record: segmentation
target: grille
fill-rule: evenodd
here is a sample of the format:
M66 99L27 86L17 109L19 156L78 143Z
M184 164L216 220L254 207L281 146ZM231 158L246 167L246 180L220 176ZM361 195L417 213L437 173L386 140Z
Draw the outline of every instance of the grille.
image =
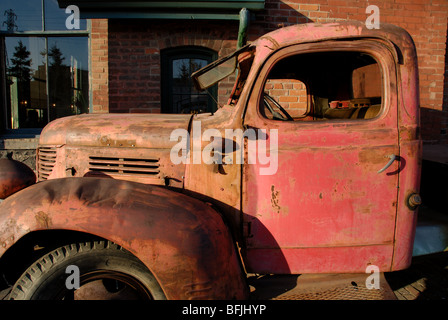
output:
M90 172L94 172L115 175L127 175L148 176L152 176L157 177L160 171L159 168L159 159L138 159L124 158L102 157L91 156L89 159L89 168Z
M38 148L38 161L37 165L38 175L38 181L42 181L47 180L49 176L52 172L54 166L56 162L57 152L55 147L42 147Z

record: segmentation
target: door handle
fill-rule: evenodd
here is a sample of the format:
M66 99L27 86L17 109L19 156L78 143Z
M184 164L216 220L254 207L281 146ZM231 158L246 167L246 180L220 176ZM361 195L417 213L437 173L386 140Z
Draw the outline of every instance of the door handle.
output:
M397 156L393 154L385 157L390 158L389 162L381 169L377 172L379 174L383 172L392 165L392 163L396 160Z

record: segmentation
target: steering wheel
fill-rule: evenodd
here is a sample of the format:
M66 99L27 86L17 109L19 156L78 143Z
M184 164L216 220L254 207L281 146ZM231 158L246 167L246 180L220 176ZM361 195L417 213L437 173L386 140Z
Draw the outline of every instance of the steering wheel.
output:
M274 99L266 93L264 93L264 104L266 107L271 113L273 117L273 118L281 120L295 121L294 120L284 108ZM271 105L271 103L282 112L282 113L275 111Z

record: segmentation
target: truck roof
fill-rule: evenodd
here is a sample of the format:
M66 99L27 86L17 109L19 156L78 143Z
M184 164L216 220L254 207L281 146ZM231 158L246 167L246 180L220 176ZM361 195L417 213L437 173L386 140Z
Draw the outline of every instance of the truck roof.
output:
M367 29L365 22L355 21L342 21L331 23L322 24L316 23L310 23L294 25L278 29L262 36L251 44L254 45L259 45L263 40L268 39L279 47L283 47L295 44L302 43L329 40L333 39L362 38L377 38L390 41L402 51L414 50L414 43L409 33L404 29L395 25L382 22L379 29Z

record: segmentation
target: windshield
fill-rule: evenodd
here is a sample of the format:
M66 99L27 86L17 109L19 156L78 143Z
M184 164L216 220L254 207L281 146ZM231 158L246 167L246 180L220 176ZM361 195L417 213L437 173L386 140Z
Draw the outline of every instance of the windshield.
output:
M191 76L194 84L197 90L204 90L210 87L234 73L237 68L238 64L238 55L243 52L248 51L250 45L246 45L233 53L214 62L193 73Z

